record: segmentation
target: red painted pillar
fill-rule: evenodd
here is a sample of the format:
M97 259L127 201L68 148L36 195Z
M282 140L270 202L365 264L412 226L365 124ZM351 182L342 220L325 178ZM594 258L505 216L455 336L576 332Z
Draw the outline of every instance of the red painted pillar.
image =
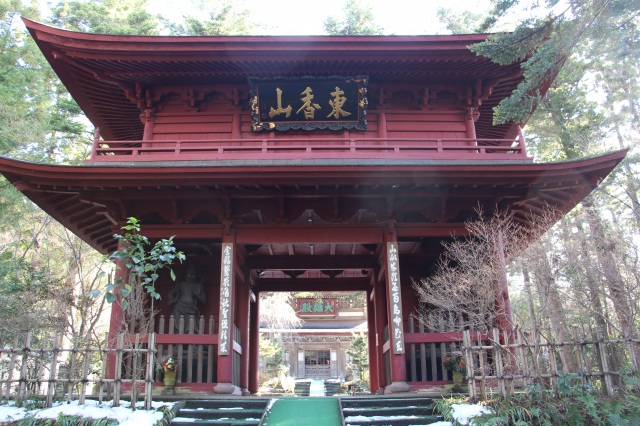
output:
M146 109L140 117L144 125L143 136L143 141L151 141L153 138L154 118L155 120L153 109ZM148 146L151 144L143 144L143 146Z
M367 293L367 306L368 342L369 368L370 389L372 393L375 393L380 387L378 380L378 360L376 344L376 338L375 307L375 303L373 299L373 293L370 289Z
M240 363L240 387L243 395L249 395L248 388L249 345L249 286L244 282L238 284L237 304L237 325L240 331L242 352Z
M117 295L117 302L111 303L111 308L110 323L108 337L108 344L111 349L115 349L117 335L124 329L124 313L120 305L121 297ZM108 378L113 379L115 378L116 370L116 358L115 353L109 353L107 359L107 364ZM121 280L124 281L127 275L123 263L117 260L114 282ZM121 250L121 242L118 245L118 250Z
M255 296L255 301L251 296L250 305L250 327L249 331L250 335L249 350L249 366L248 389L251 394L255 394L258 392L259 382L258 370L259 358L259 292Z
M475 121L478 119L479 115L476 109L472 107L467 107L465 114L465 119L467 138L475 140L471 142L470 141L470 145L477 145L477 141L475 141L476 137Z
M376 357L378 373L377 372L379 389L384 387L389 383L391 378L386 375L384 352L384 346L385 342L384 335L384 329L387 325L386 312L386 302L384 290L384 283L379 281L377 271L374 278L375 281L374 296L375 326L376 332L374 336L372 336L376 349Z
M407 392L411 389L407 383L405 348L404 339L404 319L402 311L401 281L400 277L398 243L394 225L391 221L387 230L384 234L384 244L382 252L382 258L384 263L386 286L387 302L386 306L390 339L390 349L391 385L385 387L385 394L403 392Z
M508 282L506 268L506 261L504 255L504 245L502 232L498 230L495 237L495 243L494 248L495 268L497 272L497 287L499 290L497 293L496 303L498 327L503 337L505 331L509 337L509 342L502 343L513 343L512 329L513 327L512 312L508 288Z
M214 393L241 395L240 389L233 384L234 333L235 327L234 323L236 302L236 271L237 251L235 245L235 235L231 230L223 236L222 242L221 265L220 288L220 299L217 364L217 384L214 388Z

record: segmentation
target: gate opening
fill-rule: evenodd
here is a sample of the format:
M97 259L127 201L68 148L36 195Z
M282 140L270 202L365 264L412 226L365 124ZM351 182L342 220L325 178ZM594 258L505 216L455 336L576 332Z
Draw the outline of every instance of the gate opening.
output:
M259 382L261 394L294 393L305 395L312 383L319 381L324 382L325 394L346 393L357 385L358 389L368 389L369 366L368 359L366 292L361 291L339 292L261 292L259 304L260 332Z

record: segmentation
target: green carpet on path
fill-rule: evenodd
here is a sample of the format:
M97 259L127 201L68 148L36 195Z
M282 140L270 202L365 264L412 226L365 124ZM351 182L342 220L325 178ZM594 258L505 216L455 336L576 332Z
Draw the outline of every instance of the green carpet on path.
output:
M339 403L337 398L283 398L275 401L268 412L263 425L270 426L340 426L342 423L339 407Z

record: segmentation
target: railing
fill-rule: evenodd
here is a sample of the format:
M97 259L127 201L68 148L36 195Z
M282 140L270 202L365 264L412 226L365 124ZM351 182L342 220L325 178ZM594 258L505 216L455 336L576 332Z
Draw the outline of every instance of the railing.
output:
M206 322L204 315L196 319L194 316L180 317L177 321L173 316L169 316L167 321L164 316L160 316L156 329L157 356L160 362L169 357L175 357L179 367L176 382L189 385L215 383L217 380L216 363L218 338L217 325L211 315ZM235 386L240 384L240 361L242 353L241 342L241 331L234 325L233 340L233 363L232 382ZM155 381L159 382L162 378L162 371L156 370Z
M408 316L408 331L405 335L407 366L407 374L409 382L419 382L444 383L452 380L452 375L441 362L452 352L459 351L463 340L463 333L446 331L452 329L444 319L438 328L429 328L412 315ZM486 335L473 333L474 338L486 339Z
M532 160L527 155L523 136L513 139L436 139L414 138L335 138L331 139L309 138L196 140L111 141L94 140L90 160L92 162L203 160L282 159L457 159L480 160Z
M166 321L164 316L160 316L156 329L157 357L161 362L168 357L173 357L177 360L179 373L176 378L176 383L213 383L217 380L214 361L218 351L215 346L219 342L213 316L206 321L203 315L197 321L193 315L187 318L181 317L176 321L172 315ZM155 382L161 381L161 370L156 370Z

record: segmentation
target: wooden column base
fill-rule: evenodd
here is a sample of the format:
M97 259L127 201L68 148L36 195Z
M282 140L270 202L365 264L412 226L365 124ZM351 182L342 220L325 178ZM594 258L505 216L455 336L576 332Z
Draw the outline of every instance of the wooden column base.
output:
M216 394L221 394L234 395L241 396L242 394L242 390L238 387L230 383L218 383L213 389Z
M403 381L396 381L398 382L393 382L389 385L384 388L384 394L402 393L411 391L410 385Z

